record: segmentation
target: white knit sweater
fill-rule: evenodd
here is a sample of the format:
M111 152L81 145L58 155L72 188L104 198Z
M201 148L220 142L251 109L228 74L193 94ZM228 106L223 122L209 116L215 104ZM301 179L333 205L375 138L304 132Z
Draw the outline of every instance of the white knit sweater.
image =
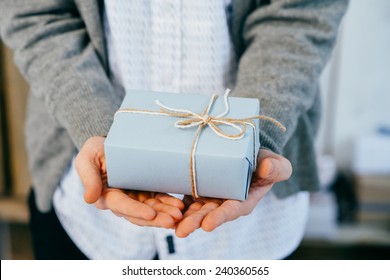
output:
M118 90L139 89L147 89L156 91L189 92L204 94L221 93L234 82L234 74L236 70L235 59L229 36L226 11L229 0L185 0L158 0L141 1L133 0L105 1L106 19L105 23L112 78ZM261 201L252 214L223 225L210 234L199 230L184 239L175 238L172 230L134 226L125 220L117 217L109 211L98 210L92 205L87 205L83 200L84 189L72 163L57 189L54 198L55 210L64 228L78 247L91 259L152 259L158 252L160 259L278 259L287 256L298 246L304 232L308 207L308 193L302 193L280 200L271 192Z

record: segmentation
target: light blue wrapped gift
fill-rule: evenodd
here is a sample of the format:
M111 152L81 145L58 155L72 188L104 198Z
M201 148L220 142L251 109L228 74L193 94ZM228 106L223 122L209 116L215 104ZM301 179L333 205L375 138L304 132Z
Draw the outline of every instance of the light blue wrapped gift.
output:
M211 197L229 199L246 200L252 174L255 166L259 145L258 136L259 118L250 118L259 115L260 105L258 99L228 97L228 92L222 97L191 94L185 94L139 91L132 91L127 93L119 111L116 113L114 121L105 142L105 152L109 187L146 191L171 193L192 195L196 197Z

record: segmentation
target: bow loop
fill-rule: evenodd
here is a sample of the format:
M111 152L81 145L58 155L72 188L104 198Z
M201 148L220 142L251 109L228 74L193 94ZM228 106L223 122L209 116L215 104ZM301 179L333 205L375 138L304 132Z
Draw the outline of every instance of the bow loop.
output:
M227 90L224 95L225 103L225 111L221 114L217 116L210 116L209 113L216 100L218 99L218 95L214 94L211 98L209 103L202 114L198 114L188 110L169 107L160 102L161 101L156 100L156 104L160 107L160 111L170 116L174 117L185 118L175 122L175 127L183 129L202 126L201 127L209 126L218 136L228 139L233 140L237 140L242 138L245 134L247 122L237 119L227 118L223 117L229 112L229 103L227 102L227 98L230 91L231 90ZM228 133L224 131L219 127L224 125L232 128L238 132L236 134Z

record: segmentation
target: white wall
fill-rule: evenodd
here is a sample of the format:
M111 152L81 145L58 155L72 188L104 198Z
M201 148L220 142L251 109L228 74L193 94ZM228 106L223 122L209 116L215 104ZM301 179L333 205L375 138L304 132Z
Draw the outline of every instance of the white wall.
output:
M355 140L362 136L375 133L379 125L385 125L390 127L390 0L351 0L349 8L343 22L339 39L331 60L322 77L322 88L325 114L322 124L318 141L318 147L320 154L330 154L334 156L338 167L342 169L350 169L351 165L353 145Z

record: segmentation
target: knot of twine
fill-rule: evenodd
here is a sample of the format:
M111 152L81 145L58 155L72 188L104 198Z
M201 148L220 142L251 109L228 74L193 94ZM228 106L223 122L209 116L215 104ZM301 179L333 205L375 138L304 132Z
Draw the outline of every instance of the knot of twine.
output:
M153 115L174 117L179 118L174 124L176 128L185 129L197 127L197 132L193 141L190 156L190 175L192 196L198 198L200 197L198 193L196 179L195 156L198 142L201 133L204 127L208 126L220 137L231 140L238 140L243 138L248 124L253 130L253 135L254 139L253 143L255 148L257 140L257 134L256 127L253 120L258 119L267 120L272 122L280 128L284 132L286 129L281 123L273 118L261 115L247 118L229 118L225 117L229 112L230 107L228 97L230 90L226 89L224 96L224 101L225 111L216 116L210 116L209 113L213 105L219 96L214 94L211 98L209 103L202 114L195 113L189 110L172 108L162 104L158 99L154 102L160 107L160 111L144 110L129 108L124 108L120 109L116 112L115 116L120 113L129 113ZM237 133L227 133L220 128L221 125L231 126ZM256 152L254 147L253 152L253 161L255 167L256 165Z

